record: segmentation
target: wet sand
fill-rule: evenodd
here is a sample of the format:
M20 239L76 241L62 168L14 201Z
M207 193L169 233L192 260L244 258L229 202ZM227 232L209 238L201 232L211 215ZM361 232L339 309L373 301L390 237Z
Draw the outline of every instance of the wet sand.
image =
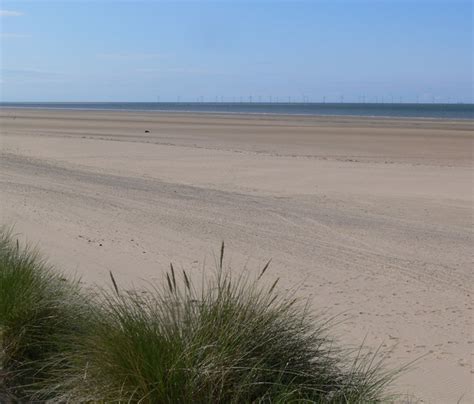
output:
M227 115L97 111L2 109L0 113L0 221L12 225L42 249L58 267L80 274L86 283L106 283L111 269L121 283L138 285L160 280L170 261L198 274L203 265L211 266L222 239L226 241L227 261L236 272L245 265L256 272L272 257L270 278L280 277L283 288L299 285L298 294L310 297L315 310L325 310L346 320L336 328L343 342L358 344L365 338L369 347L394 347L387 364L397 366L421 357L412 371L400 377L396 389L432 403L473 402L472 352L474 347L472 315L472 122L451 120Z

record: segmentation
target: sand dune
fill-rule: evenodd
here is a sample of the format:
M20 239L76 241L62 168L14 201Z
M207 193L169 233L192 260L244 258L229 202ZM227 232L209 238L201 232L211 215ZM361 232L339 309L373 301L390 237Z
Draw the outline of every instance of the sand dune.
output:
M388 364L397 366L421 357L414 370L400 378L396 388L432 403L473 402L472 354L474 343L472 332L472 124L467 121L308 117L167 114L139 112L71 111L4 109L0 111L0 217L41 247L59 267L79 273L86 282L105 283L110 269L122 283L141 284L160 279L170 260L197 273L205 262L210 266L221 239L226 241L229 262L235 270L245 265L256 270L272 257L272 274L281 278L284 288L299 284L299 294L311 297L315 310L326 310L346 320L337 327L342 339L353 344L365 339L371 347L395 345Z

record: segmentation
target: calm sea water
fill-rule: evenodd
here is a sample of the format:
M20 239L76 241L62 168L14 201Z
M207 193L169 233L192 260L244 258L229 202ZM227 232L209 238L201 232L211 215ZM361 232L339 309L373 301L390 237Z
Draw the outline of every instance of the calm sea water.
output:
M44 108L59 109L106 110L150 111L219 113L256 114L279 114L322 116L326 115L337 116L396 117L431 118L474 119L474 104L412 104L404 103L400 104L380 103L287 103L209 103L202 102L190 103L181 102L171 103L157 102L153 103L127 102L101 103L97 102L81 103L11 103L1 102L0 107Z

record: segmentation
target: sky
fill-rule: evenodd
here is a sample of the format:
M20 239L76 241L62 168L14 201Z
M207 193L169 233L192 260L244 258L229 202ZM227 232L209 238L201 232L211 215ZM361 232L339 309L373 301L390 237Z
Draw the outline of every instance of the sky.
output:
M0 0L0 100L16 102L63 101L208 101L225 100L281 101L372 102L376 101L429 102L473 102L473 6L470 0L320 0L298 1L257 0L183 1L140 0L25 1Z

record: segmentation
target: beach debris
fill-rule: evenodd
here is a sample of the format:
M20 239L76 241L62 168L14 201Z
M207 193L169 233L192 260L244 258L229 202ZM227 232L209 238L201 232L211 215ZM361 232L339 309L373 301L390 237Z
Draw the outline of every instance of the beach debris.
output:
M149 130L145 130L145 133L150 133L150 131Z

